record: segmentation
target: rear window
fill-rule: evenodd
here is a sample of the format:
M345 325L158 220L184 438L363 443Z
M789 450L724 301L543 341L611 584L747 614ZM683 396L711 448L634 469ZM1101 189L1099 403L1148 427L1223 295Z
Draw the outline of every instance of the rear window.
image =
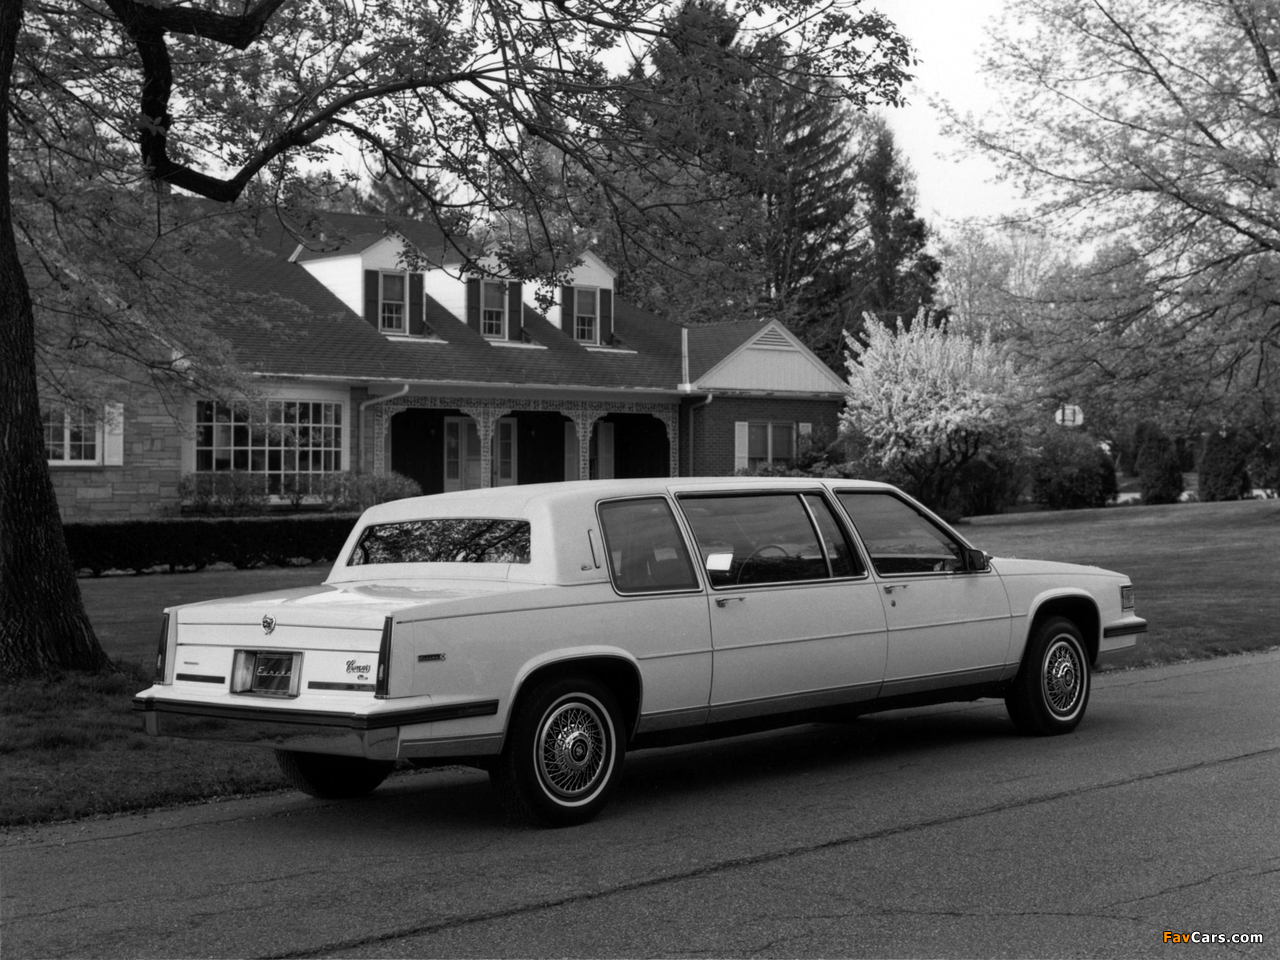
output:
M369 526L362 534L349 560L349 565L394 563L529 563L531 544L530 523L522 520L487 518L444 518L406 521Z

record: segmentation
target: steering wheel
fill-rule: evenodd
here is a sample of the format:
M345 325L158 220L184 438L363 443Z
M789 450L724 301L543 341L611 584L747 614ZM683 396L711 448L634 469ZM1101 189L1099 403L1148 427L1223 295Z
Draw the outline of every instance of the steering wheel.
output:
M754 560L765 556L766 551L776 551L775 556L782 558L789 557L790 555L786 548L778 544L771 543L762 545L758 547L749 555L744 559L735 579L735 584L742 582L743 574L750 563Z

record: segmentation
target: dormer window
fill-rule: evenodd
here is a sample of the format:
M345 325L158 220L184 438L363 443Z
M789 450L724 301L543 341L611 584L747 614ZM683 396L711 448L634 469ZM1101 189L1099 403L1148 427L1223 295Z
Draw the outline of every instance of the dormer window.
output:
M499 339L507 339L507 315L508 297L505 283L496 281L484 280L482 286L481 332L486 338Z
M404 273L382 273L380 279L380 305L379 309L380 329L385 332L405 332L406 311L406 285Z
M599 316L598 290L596 288L574 287L573 292L574 313L572 330L574 339L580 342L594 343L598 342Z

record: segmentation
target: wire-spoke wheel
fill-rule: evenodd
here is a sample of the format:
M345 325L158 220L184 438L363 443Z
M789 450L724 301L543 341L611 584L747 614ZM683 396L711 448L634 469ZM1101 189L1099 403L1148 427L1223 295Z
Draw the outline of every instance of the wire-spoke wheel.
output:
M583 699L563 703L548 714L534 746L538 773L549 791L565 799L574 800L588 793L601 777L607 761L606 736L607 721L602 718L603 710L592 701Z
M620 727L616 700L608 689L591 677L567 677L542 682L522 698L512 718L506 749L491 770L491 778L507 811L513 818L524 823L561 826L587 822L603 808L621 772L624 750L618 734Z
M1090 667L1080 630L1073 622L1061 617L1053 617L1041 624L1027 646L1020 669L1006 696L1006 706L1011 719L1024 732L1039 735L1052 735L1070 732L1078 725L1084 714L1090 691Z

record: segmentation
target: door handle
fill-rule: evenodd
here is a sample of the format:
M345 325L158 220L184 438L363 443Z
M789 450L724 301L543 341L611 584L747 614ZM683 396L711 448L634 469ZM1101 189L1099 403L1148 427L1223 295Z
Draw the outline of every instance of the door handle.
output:
M716 597L715 601L718 607L722 608L726 607L729 602L734 601L740 602L745 600L745 597L741 596L733 596L729 597Z
M896 589L905 590L909 584L887 584L883 586L885 594L891 594Z

